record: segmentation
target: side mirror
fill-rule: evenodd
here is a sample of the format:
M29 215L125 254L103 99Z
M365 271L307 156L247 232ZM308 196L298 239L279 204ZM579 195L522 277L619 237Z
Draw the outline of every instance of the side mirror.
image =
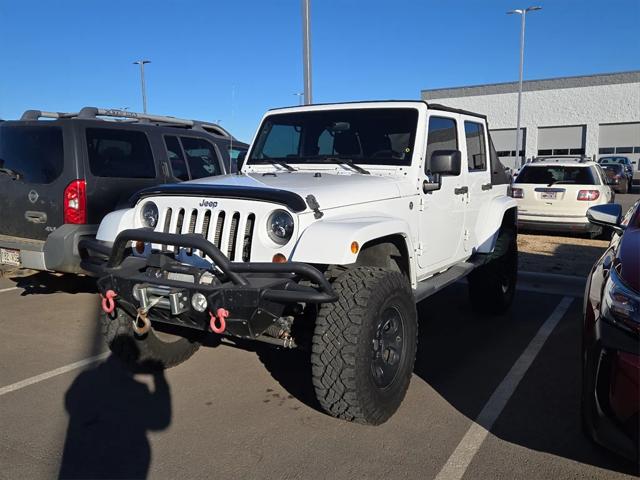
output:
M605 204L594 206L588 209L586 215L588 220L593 224L612 228L620 233L624 229L619 225L622 217L622 209L621 204L613 203L611 204Z
M461 152L458 150L437 150L432 153L429 165L429 169L432 174L447 175L451 175L455 176L461 174Z
M238 155L236 162L237 167L236 173L241 171L246 157L247 152L245 151L241 151Z

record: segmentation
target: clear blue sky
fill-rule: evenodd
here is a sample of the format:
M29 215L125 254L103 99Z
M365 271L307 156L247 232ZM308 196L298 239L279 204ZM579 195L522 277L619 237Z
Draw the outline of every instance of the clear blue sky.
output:
M130 62L143 56L153 62L147 69L149 112L218 121L242 140L249 141L263 112L269 108L294 104L299 100L293 94L302 90L301 49L301 13L299 0L39 0L0 0L0 118L15 118L29 108L72 112L83 106L126 107L141 112L139 70ZM517 80L520 18L505 15L505 11L538 3L545 8L528 16L525 78L531 79L640 69L640 0L455 0L312 0L312 25L314 101L321 102L419 97L421 89Z

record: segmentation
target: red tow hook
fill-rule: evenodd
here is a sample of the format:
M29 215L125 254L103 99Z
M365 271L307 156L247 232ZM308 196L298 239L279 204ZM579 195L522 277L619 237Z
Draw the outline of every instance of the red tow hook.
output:
M210 318L210 326L211 330L215 333L220 334L224 332L226 328L226 323L225 319L230 315L229 311L223 308L218 308L215 315L211 312L209 312Z
M118 295L114 290L108 290L103 297L102 293L100 296L102 300L101 301L102 310L107 314L112 314L115 309L115 302L114 298Z

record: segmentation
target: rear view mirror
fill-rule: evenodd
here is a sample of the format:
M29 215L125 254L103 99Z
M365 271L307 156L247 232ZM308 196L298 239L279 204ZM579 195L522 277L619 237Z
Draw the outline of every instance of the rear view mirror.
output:
M621 231L620 223L622 215L622 208L620 204L613 203L611 204L606 204L594 206L587 210L587 218L592 224L613 228L618 231Z
M429 169L432 174L447 175L451 175L455 176L461 174L461 152L457 150L437 150L432 153L429 165Z
M338 122L334 122L326 129L333 133L340 132L344 132L349 131L351 127L349 122L339 121Z

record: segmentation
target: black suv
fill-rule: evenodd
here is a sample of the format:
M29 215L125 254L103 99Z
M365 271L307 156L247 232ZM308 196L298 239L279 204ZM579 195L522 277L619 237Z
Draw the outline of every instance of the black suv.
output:
M220 126L210 123L124 111L85 107L77 113L46 112L34 110L26 111L18 121L0 122L0 264L36 269L75 273L80 272L77 244L81 237L95 235L100 222L104 216L126 202L131 195L140 189L163 183L170 183L227 173L233 157L247 148L246 144L239 142Z

